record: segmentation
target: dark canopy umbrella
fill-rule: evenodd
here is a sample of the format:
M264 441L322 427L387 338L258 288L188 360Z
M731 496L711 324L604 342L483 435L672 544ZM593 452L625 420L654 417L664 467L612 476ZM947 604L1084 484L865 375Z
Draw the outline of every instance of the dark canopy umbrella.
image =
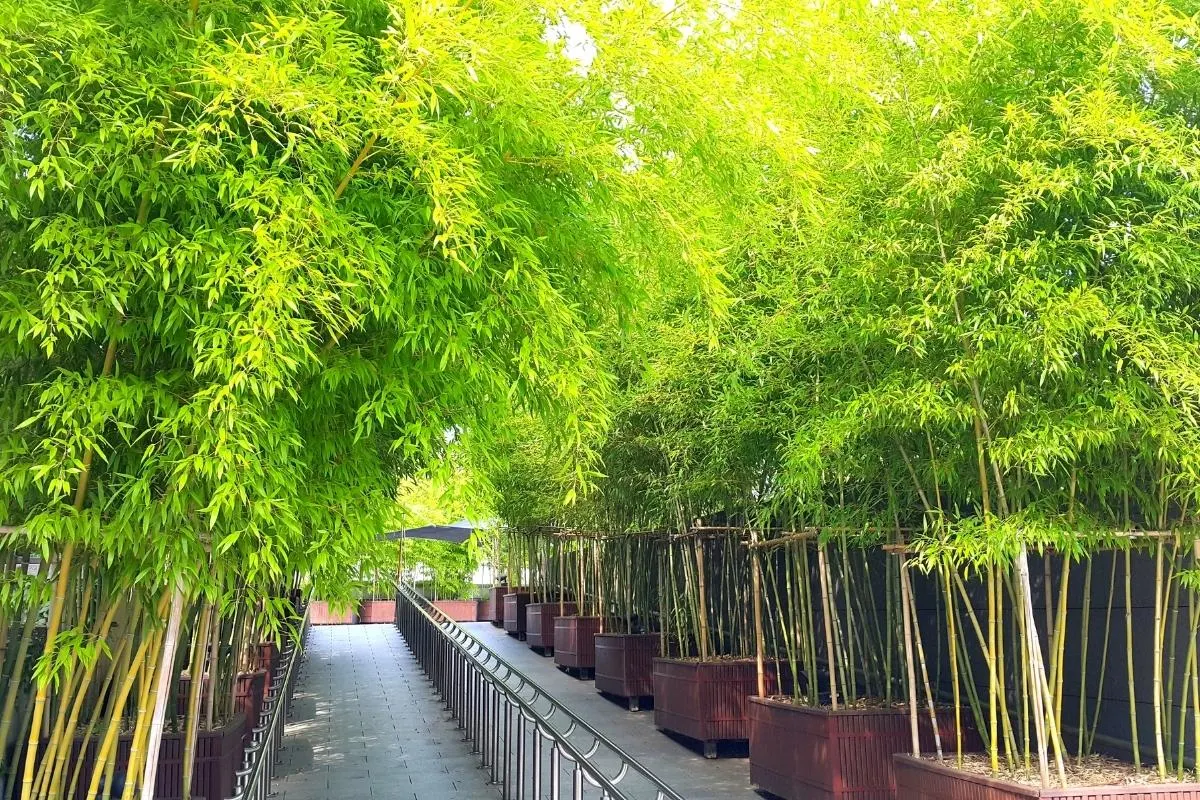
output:
M418 528L390 531L383 534L383 538L390 540L405 538L416 538L442 540L460 544L466 541L476 529L486 527L487 523L474 522L466 519L443 525L429 525Z

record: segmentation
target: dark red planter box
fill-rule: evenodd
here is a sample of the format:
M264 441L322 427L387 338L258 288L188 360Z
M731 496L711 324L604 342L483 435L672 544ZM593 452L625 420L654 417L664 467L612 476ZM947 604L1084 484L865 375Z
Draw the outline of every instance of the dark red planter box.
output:
M704 743L705 757L716 757L716 743L720 741L745 741L749 739L749 697L758 693L755 661L750 659L706 661L654 658L653 677L655 705L655 725L660 729L670 731ZM766 669L766 686L768 694L778 693L774 664Z
M545 602L541 603L531 603L526 606L526 623L527 643L532 648L539 648L547 651L552 650L554 643L555 621L560 615L565 616L574 615L577 609L574 603Z
M438 600L431 603L451 619L457 622L471 622L476 621L478 612L479 600Z
M243 757L243 731L249 727L247 720L239 714L219 729L198 731L192 776L192 797L224 798L233 796L237 769L241 769ZM177 798L182 796L183 761L185 737L183 733L164 732L159 753L159 762L156 774L154 796L158 798ZM84 763L73 800L85 800L102 733L93 736L82 756ZM116 747L116 769L119 774L127 768L132 742L132 733L119 736ZM80 756L80 743L77 739L72 745L70 757L71 764Z
M361 600L359 609L358 622L371 624L384 623L393 624L395 620L396 609L394 600Z
M642 698L654 696L653 661L660 653L660 635L656 634L598 634L595 638L595 685L597 690L610 695L630 700L630 710L637 711Z
M309 606L310 612L310 624L316 625L354 624L358 621L357 615L352 607L336 614L325 601L312 600Z
M279 665L279 650L275 643L271 642L263 642L258 645L257 650L257 661L254 668L266 671L266 680L268 684L271 677L275 672Z
M529 603L530 595L526 592L511 592L503 596L503 625L506 632L524 640L526 633L526 608Z
M890 800L896 795L892 755L911 750L911 730L907 708L845 709L834 711L826 707L809 707L786 701L750 697L750 776L752 786L788 800ZM939 718L939 729L944 749L954 749L954 718L948 714ZM919 731L923 749L935 750L931 723L925 710L919 716ZM964 749L979 750L982 744L974 732L964 733Z
M899 800L1104 800L1110 798L1125 800L1200 800L1200 783L1173 783L1063 788L1059 787L1037 788L953 768L953 756L948 756L948 764L940 764L931 760L903 754L893 756L897 789L895 797Z
M497 586L490 589L487 602L488 608L488 616L483 617L497 627L503 627L504 617L504 596L511 591L507 586Z
M600 627L600 618L588 616L560 616L555 620L554 639L554 656L556 664L565 668L589 671L594 670L596 662L595 639Z

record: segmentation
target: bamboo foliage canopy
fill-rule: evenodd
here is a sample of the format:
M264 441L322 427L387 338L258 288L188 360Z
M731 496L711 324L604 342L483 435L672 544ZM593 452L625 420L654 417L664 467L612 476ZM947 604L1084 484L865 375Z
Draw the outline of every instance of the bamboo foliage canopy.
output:
M797 664L821 651L841 669L865 652L881 666L883 692L897 684L896 643L904 637L909 699L936 705L919 650L936 651L915 625L913 580L931 581L954 637L955 707L971 704L982 717L994 769L1023 760L1064 777L1069 744L1083 759L1100 708L1081 710L1078 741L1064 741L1064 649L1068 624L1063 601L1045 600L1060 613L1034 619L1033 588L1065 598L1073 580L1107 585L1130 601L1136 557L1154 561L1154 754L1160 776L1183 767L1183 722L1168 709L1179 686L1191 686L1194 657L1172 649L1176 630L1196 626L1179 604L1194 601L1194 519L1200 496L1200 254L1200 135L1195 126L1200 73L1195 8L1188 3L999 0L981 3L848 3L745 6L770 22L771 66L753 74L753 81L798 136L818 176L815 186L768 174L761 191L771 202L727 249L723 272L732 301L720 313L669 286L648 299L628 330L601 341L616 382L612 424L597 433L595 487L569 513L619 529L687 531L695 519L751 530L818 531L817 537L751 548L774 572L764 581L770 606L801 621L808 644L783 643ZM826 586L808 586L807 548L839 551L848 541L857 547L896 546L886 574L895 634L879 625L883 647L861 648L854 637L876 623L873 611L839 598L859 557L835 555ZM1124 646L1131 708L1135 708L1135 624L1127 617ZM1116 549L1104 575L1093 575L1093 559ZM1006 707L1009 689L1020 686L1022 709ZM695 619L682 625L703 632L718 620ZM1030 564L1040 553L1046 572L1031 579ZM702 599L683 612L701 617Z
M716 221L723 212L705 186L735 187L715 169L673 167L656 154L732 147L750 137L701 141L697 130L721 118L714 112L636 143L646 169L628 170L627 134L613 122L611 96L636 73L643 83L624 89L633 116L651 113L701 53L658 45L621 13L591 31L605 52L585 71L548 39L540 5L501 1L477 9L450 3L312 3L72 4L41 0L0 5L0 115L6 128L0 161L0 521L26 532L26 542L50 556L73 543L161 578L164 567L193 585L227 569L256 586L281 581L298 569L338 590L355 552L377 532L398 480L444 450L447 429L486 443L495 421L517 412L552 415L563 440L579 441L596 426L606 382L586 331L626 303L637 272L681 255L701 263L713 242L678 221L690 206ZM675 102L675 114L700 113L702 94ZM635 46L647 57L638 65L623 57Z
M104 705L96 736L119 730L126 711L136 711L135 741L157 753L167 692L151 693L178 660L200 668L207 642L236 642L285 619L279 594L298 581L327 599L349 601L355 570L391 512L398 484L459 443L492 461L502 446L502 423L516 416L547 420L559 449L584 456L602 422L611 384L592 333L631 306L643 278L656 275L698 296L718 298L717 259L743 207L756 205L756 174L737 153L772 152L757 108L715 56L730 47L707 35L681 49L654 3L570 3L555 9L523 0L478 3L272 0L248 5L224 0L137 3L0 0L0 526L0 561L7 566L0 628L31 629L49 601L46 649L8 660L11 686L35 684L26 715L7 701L0 720L28 726L20 797L55 797L66 785L49 761L70 748L39 744L44 719L64 726L94 676L73 666L113 652L95 680L137 683L137 697ZM154 758L130 778L125 797L154 792ZM594 51L585 59L567 34L582 26ZM40 554L41 574L18 581L31 553ZM699 16L695 31L719 31L727 21ZM780 150L771 161L799 173L803 164Z

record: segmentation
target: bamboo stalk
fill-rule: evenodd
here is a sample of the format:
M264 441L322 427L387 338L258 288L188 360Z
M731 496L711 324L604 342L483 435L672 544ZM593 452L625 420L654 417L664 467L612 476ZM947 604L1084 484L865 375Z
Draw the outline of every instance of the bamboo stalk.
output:
M154 800L154 788L159 760L158 755L161 745L165 711L170 688L173 668L184 599L181 585L176 585L171 602L170 616L163 646L160 669L147 749L146 767L142 785L142 800Z
M1053 676L1052 692L1054 699L1054 715L1056 727L1062 728L1063 681L1065 672L1065 652L1068 594L1068 589L1071 569L1069 557L1063 557L1062 562L1054 635L1052 672ZM1044 560L1049 561L1048 553ZM1049 596L1049 587L1047 586L1047 596Z
M1135 771L1140 771L1141 765L1141 757L1138 737L1136 688L1135 684L1133 651L1134 647L1134 638L1132 608L1131 575L1131 554L1129 548L1124 550L1125 560L1125 609L1127 645L1126 653L1127 678L1132 747L1135 767Z
M210 683L205 703L205 720L206 728L210 730L214 728L215 697L217 690L217 671L220 639L221 621L219 612L215 608L210 622L212 626L209 637L210 646L206 671L209 676Z
M992 773L996 775L999 771L999 751L1000 745L998 719L998 707L1000 694L998 673L999 669L996 658L998 621L997 616L998 599L994 566L989 564L987 568L988 635L987 658L989 673L989 720L990 762Z
M992 566L996 573L997 633L995 656L998 680L997 695L1001 737L1004 745L1006 762L1011 766L1015 763L1015 753L1016 745L1008 705L1007 668L1005 639L1003 589L1008 583L1000 573L998 567ZM1017 608L1016 602L1013 607Z
M1089 659L1089 631L1091 626L1092 586L1094 559L1089 557L1086 564L1084 579L1081 627L1080 673L1076 757L1077 764L1081 764L1084 756L1087 725L1087 674Z
M703 545L701 539L696 539L694 544L697 593L697 606L700 647L700 657L702 661L707 660L711 653L710 646L711 645L708 614L708 595L706 585L705 563Z
M934 695L932 691L923 643L919 625L916 615L916 606L915 597L913 593L911 576L906 573L905 588L908 594L908 601L912 616L912 639L915 644L922 681L927 703L932 733L935 745L935 750L938 761L943 763L944 757L936 710L936 705Z
M200 704L205 677L203 669L207 653L212 607L210 603L203 603L202 611L194 632L193 652L189 668L190 681L185 732L185 740L181 786L181 800L191 800L191 789L195 755L195 750L200 724Z
M955 599L950 579L949 566L943 565L941 569L944 580L943 592L945 597L945 610L950 663L955 731L955 743L956 765L961 768L963 761L963 733L961 709L960 680L958 658Z
M152 719L149 710L155 702L154 692L156 685L154 678L161 660L165 631L155 631L153 635L153 644L144 656L144 664L141 671L142 677L135 713L135 723L129 759L126 769L126 781L121 800L133 800L137 793L138 780L143 774L144 765L148 754L148 736Z
M766 697L766 691L764 653L764 638L760 554L756 551L752 551L751 558L753 603L752 601L755 635L755 654L757 691L759 697ZM756 530L752 529L750 534L752 541L757 541L758 535Z
M899 575L903 622L909 717L912 756L920 757L920 740L917 690L914 657L913 623L910 605L910 593L908 589L907 557L904 552L899 552Z
M1163 735L1162 676L1163 638L1162 632L1163 618L1163 562L1164 552L1163 543L1159 540L1155 549L1154 618L1153 655L1154 660L1153 675L1152 703L1155 735L1155 748L1159 778L1165 778L1167 774L1167 766Z
M1175 776L1177 780L1182 781L1184 772L1185 746L1185 739L1187 731L1187 717L1186 710L1188 706L1191 685L1190 681L1195 665L1195 651L1190 645L1185 661L1183 678L1181 682L1182 686L1182 696L1180 702L1180 714L1178 724L1177 749L1175 763ZM1191 620L1189 620L1189 627L1192 625Z
M1040 779L1043 787L1049 786L1049 765L1048 761L1047 718L1043 695L1037 685L1046 682L1038 676L1045 671L1041 664L1041 650L1038 638L1032 603L1028 566L1023 543L1015 565L1025 624L1024 629L1026 648L1031 680L1036 686L1029 693L1033 706Z
M1179 583L1171 578L1175 571L1178 559L1179 541L1177 537L1172 543L1168 572L1164 594L1164 624L1169 637L1166 646L1167 657L1166 674L1166 683L1164 691L1164 736L1169 768L1172 748L1175 706L1173 699L1175 695L1175 679L1177 655L1177 634L1180 608L1179 595ZM1186 707L1186 702L1180 705L1181 709Z
M1189 591L1190 626L1189 649L1194 667L1192 674L1193 768L1198 777L1200 777L1200 656L1197 652L1197 639L1200 628L1200 611L1197 607L1195 590ZM1194 569L1200 562L1200 539L1193 542L1192 564Z
M802 608L805 616L803 624L803 631L806 635L808 659L807 666L808 672L812 677L809 683L812 706L818 705L820 700L817 659L816 617L813 605L813 593L811 569L811 562L809 556L809 548L807 544L801 544L798 549L800 556L800 562L799 566L802 579L803 591L801 595Z
M824 628L831 696L831 706L833 710L839 709L838 694L837 663L836 653L834 648L832 615L830 606L831 600L825 546L823 543L818 545L818 565L824 622Z
M973 665L965 647L958 649L959 663L959 669L965 676L964 685L976 727L984 743L985 750L990 747L986 722L986 716L979 694L975 678ZM960 631L964 630L964 625L957 604L954 605L955 613L956 629ZM954 580L958 580L956 574Z

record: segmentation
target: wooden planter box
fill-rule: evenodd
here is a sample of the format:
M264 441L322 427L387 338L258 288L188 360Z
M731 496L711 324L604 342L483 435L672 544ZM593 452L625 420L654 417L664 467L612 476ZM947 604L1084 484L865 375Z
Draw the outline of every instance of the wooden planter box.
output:
M546 602L542 603L531 603L526 606L526 626L527 642L530 647L539 651L544 655L551 655L554 647L555 621L560 615L565 616L575 615L577 609L574 603Z
M1172 783L1096 786L1063 788L1059 787L1037 788L987 776L970 773L926 759L920 759L904 753L893 757L897 791L895 797L899 800L1106 800L1110 798L1122 800L1200 800L1200 783Z
M396 609L394 600L362 600L359 607L358 622L370 624L386 623L395 624Z
M259 713L262 708L268 685L268 670L260 668L254 671L239 674L236 682L234 702L234 712L246 720L243 735L243 746L249 746L253 729L259 722ZM182 718L187 717L191 680L186 674L180 677L176 685L177 690L175 708L175 716ZM210 686L209 678L205 674L200 691L200 707L204 709Z
M471 622L476 621L478 612L479 600L439 600L433 601L433 605L453 620L457 622Z
M317 625L354 624L358 621L357 615L353 609L347 609L339 613L335 613L326 601L313 600L310 604L310 624Z
M526 615L525 611L530 599L530 593L517 591L503 595L503 627L508 634L523 640L526 635Z
M657 728L679 734L703 743L705 758L717 758L717 743L723 741L746 742L750 734L748 698L757 694L756 663L751 659L725 660L704 662L688 660L655 658L653 664L654 723ZM779 691L772 664L766 673L767 693L773 694Z
M215 799L233 797L237 770L241 768L243 756L243 732L249 728L249 722L239 713L223 727L210 731L202 730L198 732L192 778L192 796ZM154 798L178 798L182 796L184 733L164 732L159 753L159 763L155 781ZM98 748L98 741L101 737L97 735L92 738L82 756L84 762L78 786L71 800L86 800L88 784L91 779ZM119 737L116 747L116 771L121 774L127 768L133 735L126 734ZM70 758L72 764L80 755L80 741L73 742Z
M507 586L497 586L491 588L489 592L487 604L489 616L483 617L497 627L503 627L504 621L504 596L511 591Z
M600 618L587 616L560 616L555 620L554 641L554 658L557 665L569 670L578 670L581 678L586 678L594 671L596 663L595 639L600 627Z
M750 697L750 777L752 786L789 800L890 800L896 795L892 756L912 748L908 711L902 708L837 710L797 705L792 702ZM918 722L923 749L935 750L931 722L923 710ZM943 746L950 750L955 735L953 718L946 714L938 720ZM964 735L964 747L970 751L982 748L977 734Z
M597 634L594 640L595 652L595 671L594 676L596 689L603 693L628 700L630 711L639 711L643 698L650 698L654 695L653 676L653 661L660 653L660 634Z
M255 665L255 669L260 669L266 672L266 682L269 684L271 676L274 674L279 665L279 659L280 655L279 650L275 643L271 642L262 642L257 647L257 660Z

